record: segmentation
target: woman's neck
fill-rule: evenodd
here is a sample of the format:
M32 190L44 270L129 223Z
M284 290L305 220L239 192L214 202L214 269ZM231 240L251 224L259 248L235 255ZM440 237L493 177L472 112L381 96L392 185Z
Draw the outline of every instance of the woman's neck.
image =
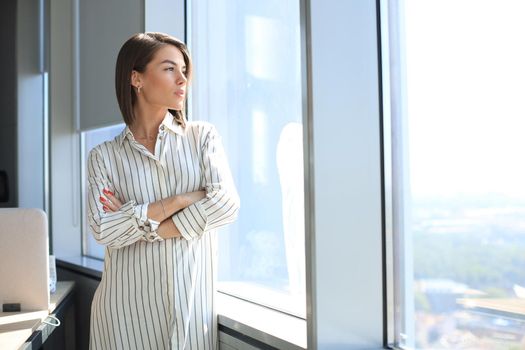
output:
M134 109L135 118L134 122L130 127L131 131L136 139L147 139L151 140L156 138L157 136L159 126L162 122L165 117L168 110L165 108L141 108L137 106Z

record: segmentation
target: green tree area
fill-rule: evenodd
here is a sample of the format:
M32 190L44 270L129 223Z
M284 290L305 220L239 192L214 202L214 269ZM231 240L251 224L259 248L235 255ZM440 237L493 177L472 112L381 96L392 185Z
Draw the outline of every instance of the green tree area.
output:
M525 235L509 235L501 234L481 235L482 237L472 233L452 234L429 234L419 233L414 235L414 279L432 279L436 278L450 279L456 282L463 283L472 288L484 291L489 297L503 297L512 295L512 288L515 283L525 287Z

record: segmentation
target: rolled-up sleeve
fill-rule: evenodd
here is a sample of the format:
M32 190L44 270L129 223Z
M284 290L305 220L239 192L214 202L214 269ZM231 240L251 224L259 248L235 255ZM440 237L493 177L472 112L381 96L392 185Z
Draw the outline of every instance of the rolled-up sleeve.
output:
M163 239L156 233L159 223L152 220L148 220L147 211L149 203L138 204L133 200L124 203L118 211L112 212L104 212L103 205L98 198L102 196L104 187L114 192L114 188L110 180L101 154L96 147L89 153L87 166L88 180L87 200L88 212L88 221L94 237L98 243L105 245L112 248L120 248L134 243L141 239L149 242L161 240Z
M209 124L209 127L201 148L201 157L200 161L202 181L205 187L206 197L196 202L173 215L172 219L183 237L188 240L200 237L205 232L233 222L236 220L240 206L240 200L234 184L222 143L221 138L216 129L213 125Z

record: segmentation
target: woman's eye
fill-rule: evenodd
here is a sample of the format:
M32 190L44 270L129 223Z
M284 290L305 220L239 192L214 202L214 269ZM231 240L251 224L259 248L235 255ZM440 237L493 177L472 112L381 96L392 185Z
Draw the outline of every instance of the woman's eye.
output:
M172 71L175 69L172 67L168 68L164 69L166 70Z

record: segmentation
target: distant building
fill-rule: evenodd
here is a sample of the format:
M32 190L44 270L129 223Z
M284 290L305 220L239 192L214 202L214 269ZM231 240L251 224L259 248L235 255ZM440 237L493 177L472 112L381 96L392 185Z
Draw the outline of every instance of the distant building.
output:
M422 292L426 297L430 306L432 313L441 313L450 312L458 309L457 299L469 296L478 296L483 295L483 292L471 289L465 284L459 283L449 279L421 279L415 282L415 287L416 291Z

